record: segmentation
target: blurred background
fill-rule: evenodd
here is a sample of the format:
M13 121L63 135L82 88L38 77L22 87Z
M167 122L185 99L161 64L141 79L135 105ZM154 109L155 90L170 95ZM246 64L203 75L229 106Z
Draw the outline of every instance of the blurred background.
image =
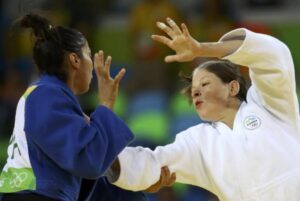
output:
M164 64L163 60L164 56L174 53L165 47L151 40L150 35L162 33L155 27L155 22L159 20L164 21L167 16L171 17L178 22L185 22L188 26L192 35L199 41L216 41L225 33L234 28L244 27L257 32L272 34L287 44L292 52L296 70L298 98L300 94L300 0L138 0L13 0L1 0L0 5L0 99L0 169L4 165L6 158L6 150L8 141L13 128L16 105L19 98L24 92L28 84L37 78L37 74L31 55L33 41L28 31L19 30L12 34L11 25L17 18L31 11L37 12L49 17L55 25L66 25L77 29L84 33L89 42L92 52L102 49L107 55L111 55L113 59L111 72L114 76L123 66L127 69L126 77L122 80L120 92L114 111L125 120L136 135L136 139L131 145L143 145L153 148L157 145L163 145L173 141L177 133L191 126L202 122L184 96L180 94L180 89L185 86L178 78L179 70L185 74L191 73L192 69L206 59L202 59L187 63ZM147 195L150 201L210 201L217 200L212 194L202 189L190 186L177 184L170 188L165 188L155 194ZM88 114L94 110L98 103L95 79L88 93L79 97L83 110ZM247 78L247 68L241 70Z

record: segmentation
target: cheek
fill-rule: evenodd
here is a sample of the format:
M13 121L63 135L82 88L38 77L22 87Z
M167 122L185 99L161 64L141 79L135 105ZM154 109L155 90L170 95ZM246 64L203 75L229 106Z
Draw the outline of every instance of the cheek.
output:
M223 87L219 87L217 88L209 88L203 93L203 97L206 101L214 103L215 102L221 103L226 101L228 97L228 92L227 88Z
M85 69L85 75L86 73L89 77L92 73L93 69L93 64L91 60L90 59L86 61L84 65Z
M209 89L203 92L203 98L205 102L210 103L217 101L219 98L220 100L220 96L217 91L211 90Z

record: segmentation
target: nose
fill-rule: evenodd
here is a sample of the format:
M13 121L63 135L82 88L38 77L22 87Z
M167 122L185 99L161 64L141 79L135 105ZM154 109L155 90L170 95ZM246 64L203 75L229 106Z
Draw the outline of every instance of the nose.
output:
M201 94L199 90L194 90L192 93L192 98L195 98L200 96Z

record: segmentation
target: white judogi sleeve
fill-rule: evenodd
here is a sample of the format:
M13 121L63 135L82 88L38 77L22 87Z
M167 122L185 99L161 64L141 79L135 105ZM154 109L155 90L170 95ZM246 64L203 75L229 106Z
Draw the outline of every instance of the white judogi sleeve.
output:
M197 185L199 185L199 178L201 178L201 186L209 187L209 179L205 168L202 167L203 163L200 150L193 133L196 130L202 132L197 125L197 129L192 128L182 132L177 135L175 141L171 144L164 146L159 146L153 151L147 148L139 147L128 147L123 150L119 156L121 170L119 178L114 184L122 188L137 191L146 189L158 181L160 177L161 167L168 166L171 172L176 172L176 181L182 183Z
M236 29L224 35L219 41L229 40L241 36L245 36L243 43L234 53L224 58L235 63L249 68L250 76L252 82L252 86L248 92L247 99L252 98L250 99L258 100L259 104L264 107L270 112L282 121L292 123L296 126L299 119L299 107L296 92L295 75L294 66L291 54L287 46L277 39L271 36L262 34L255 33L246 29ZM294 128L299 131L299 128Z

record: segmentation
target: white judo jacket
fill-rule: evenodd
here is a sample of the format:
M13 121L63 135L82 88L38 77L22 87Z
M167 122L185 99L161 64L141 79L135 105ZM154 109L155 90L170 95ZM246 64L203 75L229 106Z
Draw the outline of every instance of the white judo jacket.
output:
M235 117L233 129L221 122L209 124L203 123L190 128L178 134L174 142L165 146L159 146L153 151L147 148L138 147L132 148L128 146L119 156L121 168L120 176L114 184L120 187L136 191L145 189L159 180L161 166L168 166L172 172L176 172L177 182L198 186L206 189L216 194L221 201L300 201L300 128L299 107L296 92L294 67L290 51L285 44L270 36L252 32L246 29L236 29L224 35L220 40L226 40L238 36L245 36L243 43L234 53L224 58L232 62L249 68L252 84L247 94L247 102L242 103Z

